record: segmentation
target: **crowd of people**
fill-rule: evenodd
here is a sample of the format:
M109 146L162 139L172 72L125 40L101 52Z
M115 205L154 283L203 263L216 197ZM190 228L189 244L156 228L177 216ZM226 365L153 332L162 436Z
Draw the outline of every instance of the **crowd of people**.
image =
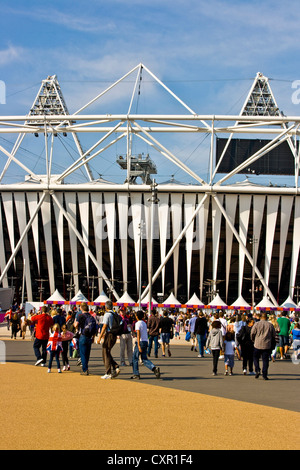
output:
M218 374L219 359L224 359L224 375L233 375L235 360L242 361L243 374L253 375L257 378L262 374L263 379L268 380L269 361L289 359L289 351L292 347L294 357L298 359L300 351L300 321L295 312L288 316L286 312L274 313L242 313L235 311L230 314L220 311L208 313L203 310L195 310L187 312L165 310L161 313L154 309L150 315L145 311L122 307L115 312L112 301L107 301L104 308L90 309L87 303L82 303L79 307L67 312L61 308L43 306L38 313L32 311L26 316L23 310L14 311L10 310L6 313L7 326L11 331L11 338L16 339L18 334L24 340L28 329L33 343L33 348L36 358L36 365L46 366L48 353L48 370L50 374L54 358L59 372L70 370L69 357L77 358L77 365L81 367L81 375L89 375L89 363L92 343L102 344L102 358L105 371L102 379L111 379L120 375L120 367L132 366L132 380L140 379L140 367L141 363L155 374L155 378L160 378L160 368L154 365L150 358L153 350L154 358L158 358L158 352L161 347L162 357L171 357L171 340L184 338L192 351L198 352L198 357L202 358L209 354L213 359L213 376ZM112 351L118 338L120 342L120 362L113 358ZM262 360L262 370L259 364Z

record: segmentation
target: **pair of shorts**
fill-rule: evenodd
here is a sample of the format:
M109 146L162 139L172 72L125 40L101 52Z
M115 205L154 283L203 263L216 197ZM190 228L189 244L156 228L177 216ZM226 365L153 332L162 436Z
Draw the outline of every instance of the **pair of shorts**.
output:
M289 344L289 337L287 336L279 335L279 347L281 347L288 346Z
M225 365L229 366L231 368L235 367L234 366L234 355L229 355L225 354L224 359L224 361Z
M161 342L167 344L171 343L170 342L170 333L161 333Z

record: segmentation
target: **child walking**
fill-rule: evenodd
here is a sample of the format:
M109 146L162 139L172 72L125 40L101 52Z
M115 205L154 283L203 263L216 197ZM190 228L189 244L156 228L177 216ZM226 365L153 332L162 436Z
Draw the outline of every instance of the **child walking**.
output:
M61 335L62 339L62 353L63 367L63 371L69 371L70 367L68 358L68 354L69 344L75 335L69 331L68 330L66 325L62 325L62 331Z
M52 372L51 371L53 359L55 358L57 363L58 373L61 373L61 370L59 358L60 353L62 350L62 338L60 332L60 328L59 324L54 324L52 328L52 332L49 338L47 346L47 351L48 351L50 355L48 367L48 373Z
M225 336L224 343L225 348L224 352L225 370L225 374L223 375L233 375L234 362L235 352L236 352L239 359L240 359L240 353L237 345L235 339L235 334L231 332L227 332Z

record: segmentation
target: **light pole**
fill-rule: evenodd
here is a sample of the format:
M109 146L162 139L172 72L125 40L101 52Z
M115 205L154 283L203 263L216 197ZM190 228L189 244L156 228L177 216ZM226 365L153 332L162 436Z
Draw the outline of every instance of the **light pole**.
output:
M151 189L151 198L148 199L149 202L151 202L151 206L150 229L150 245L149 264L150 264L149 268L149 272L148 276L149 280L149 315L151 314L152 310L152 289L153 261L153 251L154 229L154 225L155 205L160 201L157 197L157 184L154 179L150 187Z
M254 312L254 307L255 299L254 295L255 283L255 255L256 257L255 250L255 245L258 241L259 240L254 237L249 240L250 244L252 244L252 286L251 290L252 298L251 302L252 306L252 315Z
M139 310L141 310L141 305L142 285L142 248L143 240L144 228L145 224L141 219L141 223L139 225L139 231L140 229L139 236L140 237L139 244L139 272L138 287L139 291L138 295L139 301Z

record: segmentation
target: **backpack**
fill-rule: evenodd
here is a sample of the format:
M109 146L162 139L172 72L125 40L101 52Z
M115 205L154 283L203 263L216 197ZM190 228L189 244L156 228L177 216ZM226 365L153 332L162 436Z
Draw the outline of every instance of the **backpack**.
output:
M119 336L123 334L125 330L125 323L121 316L120 315L116 313L111 311L113 318L112 326L109 332L110 333L116 336Z
M92 338L97 332L97 326L95 318L91 315L89 314L85 314L85 323L82 329L82 334L87 337L90 338Z

